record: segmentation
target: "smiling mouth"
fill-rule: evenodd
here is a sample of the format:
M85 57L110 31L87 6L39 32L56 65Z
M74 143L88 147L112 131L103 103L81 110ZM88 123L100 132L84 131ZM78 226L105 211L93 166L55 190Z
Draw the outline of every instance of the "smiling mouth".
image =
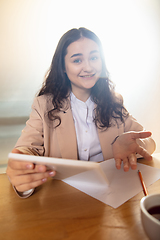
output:
M89 75L82 75L84 76L80 75L80 77L85 78L89 78L93 77L96 73Z

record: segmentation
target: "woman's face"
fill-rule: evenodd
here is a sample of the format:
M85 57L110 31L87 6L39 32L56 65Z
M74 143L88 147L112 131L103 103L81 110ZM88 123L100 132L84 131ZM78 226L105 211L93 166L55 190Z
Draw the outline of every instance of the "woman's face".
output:
M83 95L84 94L89 97L91 88L95 85L99 78L101 74L102 70L102 62L98 45L92 40L87 38L82 38L70 44L67 49L67 53L65 57L65 71L71 83L72 91L75 95L75 96L80 98L79 95Z

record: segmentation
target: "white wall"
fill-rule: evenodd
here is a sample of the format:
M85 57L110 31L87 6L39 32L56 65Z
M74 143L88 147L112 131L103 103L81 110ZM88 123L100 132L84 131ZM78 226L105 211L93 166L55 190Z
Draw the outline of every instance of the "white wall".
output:
M153 132L153 136L157 143L157 152L160 152L160 129L159 125L160 119L160 48L160 4L159 0L110 0L88 1L82 0L78 2L71 0L61 0L57 1L51 0L1 0L0 3L0 117L20 116L24 116L29 114L32 101L41 84L52 59L53 53L59 39L63 33L72 28L84 26L94 31L101 39L104 47L106 58L106 62L112 79L116 85L116 89L123 95L125 104L128 110L143 124L145 128Z

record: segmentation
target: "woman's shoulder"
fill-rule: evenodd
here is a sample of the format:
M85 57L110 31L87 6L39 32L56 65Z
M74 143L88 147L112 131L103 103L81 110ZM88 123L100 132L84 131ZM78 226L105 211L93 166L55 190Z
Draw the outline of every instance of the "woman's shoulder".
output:
M45 94L35 97L35 101L36 100L40 102L48 102L52 101L52 95L50 94Z
M42 109L52 109L53 107L52 100L52 96L50 95L45 95L47 94L39 96L38 96L34 98L33 105L33 107L37 108L38 107Z
M123 97L120 93L116 92L114 94L116 101L117 102L123 105Z

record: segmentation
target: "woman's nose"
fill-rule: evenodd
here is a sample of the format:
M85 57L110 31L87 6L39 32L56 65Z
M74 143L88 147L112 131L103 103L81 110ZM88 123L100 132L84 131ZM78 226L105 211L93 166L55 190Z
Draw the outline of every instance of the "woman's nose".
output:
M90 63L89 61L85 61L83 67L83 71L88 72L92 72L93 68Z

